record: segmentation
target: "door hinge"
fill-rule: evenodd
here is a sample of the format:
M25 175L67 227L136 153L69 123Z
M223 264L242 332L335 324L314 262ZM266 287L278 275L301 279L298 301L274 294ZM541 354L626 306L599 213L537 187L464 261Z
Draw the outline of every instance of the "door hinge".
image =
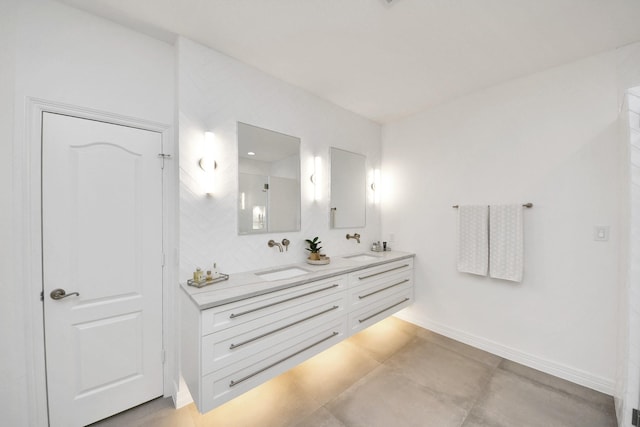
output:
M158 157L162 159L161 166L162 170L163 168L164 170L165 160L168 160L172 158L173 157L169 154L160 153L159 155L158 153Z
M161 352L161 361L163 365L164 363L165 365L166 355L165 349L162 349Z
M165 254L163 251L161 254L161 266L164 267L165 265Z
M41 291L40 296L40 301L44 301L44 291Z
M631 422L633 426L638 426L639 417L639 413L638 409L634 409L636 408L632 409L632 418Z

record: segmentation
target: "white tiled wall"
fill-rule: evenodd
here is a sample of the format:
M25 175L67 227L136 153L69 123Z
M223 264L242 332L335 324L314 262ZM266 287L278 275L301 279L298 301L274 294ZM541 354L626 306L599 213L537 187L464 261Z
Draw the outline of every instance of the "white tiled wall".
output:
M328 173L329 146L334 146L366 155L368 171L380 165L381 146L379 125L329 103L309 93L285 83L234 59L182 37L178 42L180 174L180 276L184 281L196 266L206 268L215 260L220 271L230 273L302 262L306 256L304 239L319 236L329 256L365 250L372 241L381 239L379 211L370 194L367 206L367 226L361 229L329 230ZM247 236L237 236L237 157L236 126L237 120L301 138L301 187L302 192L301 231ZM212 130L216 136L216 182L213 196L206 196L200 187L204 174L198 166L204 130ZM322 200L313 202L313 188L309 178L312 172L313 156L321 156L323 165ZM292 242L289 251L282 253L266 245L269 238L279 241L286 237ZM344 237L347 232L359 232L363 238L360 245Z

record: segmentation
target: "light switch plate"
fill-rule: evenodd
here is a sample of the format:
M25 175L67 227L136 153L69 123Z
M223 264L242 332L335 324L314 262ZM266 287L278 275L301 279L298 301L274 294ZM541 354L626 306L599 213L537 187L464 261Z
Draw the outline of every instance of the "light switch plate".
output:
M595 226L594 229L594 240L597 241L607 241L609 240L609 236L610 230L609 226Z

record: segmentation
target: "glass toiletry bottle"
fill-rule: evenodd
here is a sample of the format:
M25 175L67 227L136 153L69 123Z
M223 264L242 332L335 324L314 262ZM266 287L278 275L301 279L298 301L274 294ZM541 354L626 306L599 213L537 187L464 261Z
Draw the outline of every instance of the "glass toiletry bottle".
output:
M217 268L217 264L215 261L213 264L213 268L212 275L214 279L219 277L219 273Z

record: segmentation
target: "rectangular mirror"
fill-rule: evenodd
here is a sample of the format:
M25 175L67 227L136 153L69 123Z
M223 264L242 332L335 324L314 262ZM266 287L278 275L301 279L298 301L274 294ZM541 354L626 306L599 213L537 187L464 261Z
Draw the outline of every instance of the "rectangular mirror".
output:
M300 231L300 139L274 131L238 122L238 180L239 184L238 231L240 235L293 231Z
M365 226L366 206L366 159L363 155L332 147L330 147L330 166L331 170L330 187L330 228L352 228Z

